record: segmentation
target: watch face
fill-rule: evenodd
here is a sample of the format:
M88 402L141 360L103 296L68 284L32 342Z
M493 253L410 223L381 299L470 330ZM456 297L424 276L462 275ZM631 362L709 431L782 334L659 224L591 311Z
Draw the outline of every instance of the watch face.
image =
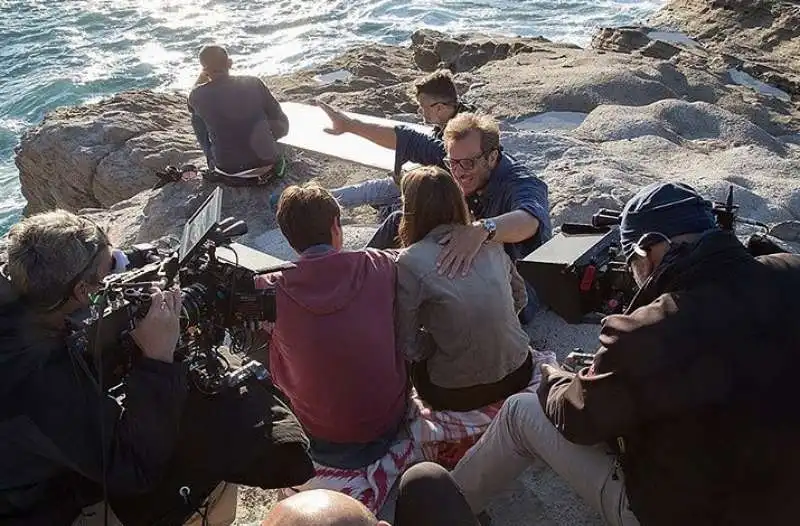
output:
M496 223L491 220L483 220L482 222L483 228L487 231L488 235L487 240L491 240L494 236L496 232Z

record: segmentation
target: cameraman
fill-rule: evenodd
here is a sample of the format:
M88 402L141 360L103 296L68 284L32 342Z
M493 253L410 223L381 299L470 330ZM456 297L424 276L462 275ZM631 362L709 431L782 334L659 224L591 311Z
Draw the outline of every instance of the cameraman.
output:
M800 485L800 415L796 408L796 368L800 337L800 255L779 254L753 258L733 233L718 229L708 203L687 185L669 183L647 186L624 207L620 231L623 250L640 290L626 313L605 318L594 364L574 374L546 366L539 396L518 395L509 399L478 445L469 452L452 473L475 510L483 508L489 497L519 475L535 456L542 458L612 525L716 525L787 524L796 520L796 490Z
M172 360L179 334L180 291L154 292L149 311L131 334L142 355L127 377L125 407L101 390L90 371L90 357L77 355L66 347L67 318L90 305L102 282L114 267L111 245L105 233L92 222L65 211L53 211L26 218L10 229L0 320L0 496L0 522L4 525L70 525L84 507L103 500L103 484L109 493L130 494L145 492L156 482L173 449L187 389L186 371Z

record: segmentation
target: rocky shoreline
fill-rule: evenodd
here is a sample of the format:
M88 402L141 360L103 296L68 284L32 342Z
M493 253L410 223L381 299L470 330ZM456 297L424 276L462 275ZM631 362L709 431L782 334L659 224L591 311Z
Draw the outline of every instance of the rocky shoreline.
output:
M800 7L792 1L673 1L653 18L653 27L599 29L590 49L533 38L494 37L483 35L450 36L430 31L415 31L410 47L372 46L356 49L311 70L265 79L279 100L305 102L320 99L352 111L409 120L416 118L411 86L415 78L442 65L453 68L464 98L503 120L505 148L530 163L549 184L554 224L585 219L599 206L619 207L640 185L665 178L683 178L714 198L721 198L727 185L734 184L743 215L772 223L800 219L799 169L800 115L800 38ZM27 214L57 206L84 213L110 225L114 237L123 245L176 234L193 209L212 188L201 181L186 181L154 190L155 172L168 164L203 163L191 130L183 95L134 90L98 103L52 111L40 125L24 134L16 158L23 193L28 201ZM289 149L290 176L275 186L312 179L331 187L380 174L329 158ZM267 200L274 186L254 189L226 189L226 212L235 213L250 223L249 243L275 224ZM357 210L348 219L353 224L372 223L369 211Z
M311 70L264 79L280 101L308 102L319 99L351 111L405 120L417 118L411 87L415 78L444 64L454 70L459 89L467 100L502 120L504 148L530 165L549 186L553 224L587 220L598 207L619 208L641 185L662 180L684 180L716 200L733 184L741 215L771 224L785 223L781 236L800 247L800 220L800 3L774 0L672 0L643 27L599 29L589 50L544 39L469 35L451 36L425 30L413 33L410 47L365 46ZM88 215L108 227L116 244L124 246L179 233L186 219L213 188L199 179L169 184L154 191L155 172L168 164L205 163L191 129L184 95L137 91L123 93L100 103L56 110L23 136L16 159L28 214L58 206ZM328 188L384 174L318 155L289 149L290 168L286 178L264 188L225 188L224 213L247 220L251 230L241 241L287 259L292 254L276 230L268 196L286 184L314 179ZM542 467L493 513L501 525L526 524L536 515L551 524L594 524L596 520ZM563 328L553 317L545 317L533 331L534 342L567 351L578 345L593 345L594 328L576 329L578 336L562 336ZM371 209L356 209L345 215L347 244L359 247L376 225ZM264 494L247 492L240 524L258 519L266 503ZM567 512L555 511L552 503L566 501Z

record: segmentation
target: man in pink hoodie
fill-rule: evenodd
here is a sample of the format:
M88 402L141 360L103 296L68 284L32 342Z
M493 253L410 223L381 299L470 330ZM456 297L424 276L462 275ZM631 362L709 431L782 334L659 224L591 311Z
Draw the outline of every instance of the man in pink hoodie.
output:
M282 193L277 210L277 220L283 234L300 257L295 268L264 277L266 284L276 289L277 320L273 329L270 350L270 370L275 383L287 396L296 415L311 439L313 460L327 466L348 469L364 467L384 456L396 437L407 410L408 386L405 363L395 344L394 311L396 272L394 255L376 250L344 251L339 206L331 194L320 186L290 186Z

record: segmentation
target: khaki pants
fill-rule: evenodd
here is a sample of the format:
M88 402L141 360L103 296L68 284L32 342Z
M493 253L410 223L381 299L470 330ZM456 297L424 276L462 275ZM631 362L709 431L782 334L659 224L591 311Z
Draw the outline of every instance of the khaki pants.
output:
M531 393L521 393L508 398L482 438L457 465L452 474L475 513L482 511L493 496L506 489L537 457L543 460L601 515L605 523L614 526L638 526L638 521L629 508L621 470L616 469L615 457L602 446L580 446L567 441L555 428L545 415L537 396Z
M183 526L228 526L234 522L236 515L238 492L237 484L220 483L208 497L207 522L203 523L203 518L196 512ZM82 514L73 522L73 526L104 526L104 508L103 503L99 503L83 510ZM108 526L124 526L109 508L108 521Z

